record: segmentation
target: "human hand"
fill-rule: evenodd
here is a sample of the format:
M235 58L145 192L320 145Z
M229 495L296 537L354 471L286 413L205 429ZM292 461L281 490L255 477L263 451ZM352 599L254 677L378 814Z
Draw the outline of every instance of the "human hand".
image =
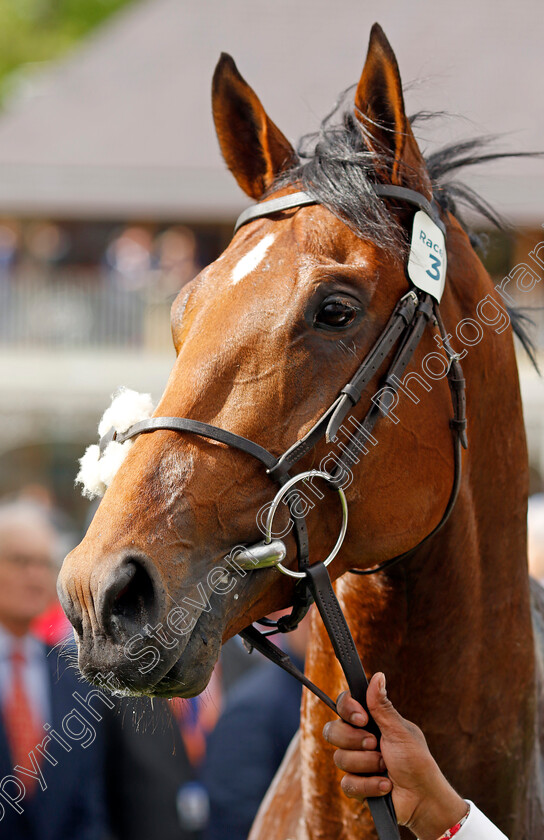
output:
M330 722L323 729L324 738L338 748L334 754L335 764L346 773L342 779L341 786L346 795L362 801L368 797L382 796L391 791L398 822L408 827L421 840L435 840L467 813L467 804L455 791L447 781L431 754L422 731L416 725L401 717L387 697L384 674L378 673L372 677L367 692L368 709L382 732L379 752L375 736L362 729L368 722L368 717L362 706L346 691L338 697L337 710L342 719Z

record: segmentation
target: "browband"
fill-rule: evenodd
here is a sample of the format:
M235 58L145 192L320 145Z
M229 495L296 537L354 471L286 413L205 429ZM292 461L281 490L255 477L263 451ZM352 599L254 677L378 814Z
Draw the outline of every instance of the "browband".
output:
M263 201L249 207L241 213L235 224L234 233L242 226L256 218L264 217L287 210L309 205L322 203L305 191L299 191L288 195L273 199ZM435 201L430 201L424 196L418 192L405 187L390 185L374 184L373 189L376 195L383 198L397 199L414 205L425 211L440 229L445 233L445 227L440 216L439 207Z

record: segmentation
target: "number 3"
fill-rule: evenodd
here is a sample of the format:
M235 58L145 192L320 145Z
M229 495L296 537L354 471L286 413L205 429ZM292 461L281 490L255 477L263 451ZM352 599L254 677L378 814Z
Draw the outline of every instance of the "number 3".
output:
M430 253L429 256L433 263L432 268L426 271L426 273L432 280L439 281L440 279L440 274L441 260L437 258L434 254Z

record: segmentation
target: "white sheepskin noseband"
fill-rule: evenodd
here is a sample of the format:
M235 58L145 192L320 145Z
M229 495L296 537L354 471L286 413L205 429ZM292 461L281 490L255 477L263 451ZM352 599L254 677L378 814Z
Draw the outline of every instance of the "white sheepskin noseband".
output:
M92 499L103 495L133 444L132 439L121 443L111 440L101 457L99 446L95 444L88 447L80 462L80 468L75 482L82 485L82 492L87 498ZM98 426L99 439L101 438L112 428L121 433L126 431L136 422L152 417L153 406L150 394L141 393L122 387L113 395L111 404L104 414Z

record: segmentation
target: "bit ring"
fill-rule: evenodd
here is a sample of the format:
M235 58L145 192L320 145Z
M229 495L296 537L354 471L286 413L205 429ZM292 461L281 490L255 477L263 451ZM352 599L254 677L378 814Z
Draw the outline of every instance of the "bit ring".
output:
M331 484L335 481L328 472L317 470L310 470L301 473L291 478L279 489L270 506L265 525L265 543L270 543L272 539L272 525L274 516L280 503L288 491L297 483L314 477L321 478ZM338 553L343 543L347 531L348 515L347 499L342 487L335 487L339 495L342 509L342 523L339 536L331 552L323 562L327 567ZM294 571L285 567L281 562L276 562L276 566L283 574L300 579L306 577L306 572Z

